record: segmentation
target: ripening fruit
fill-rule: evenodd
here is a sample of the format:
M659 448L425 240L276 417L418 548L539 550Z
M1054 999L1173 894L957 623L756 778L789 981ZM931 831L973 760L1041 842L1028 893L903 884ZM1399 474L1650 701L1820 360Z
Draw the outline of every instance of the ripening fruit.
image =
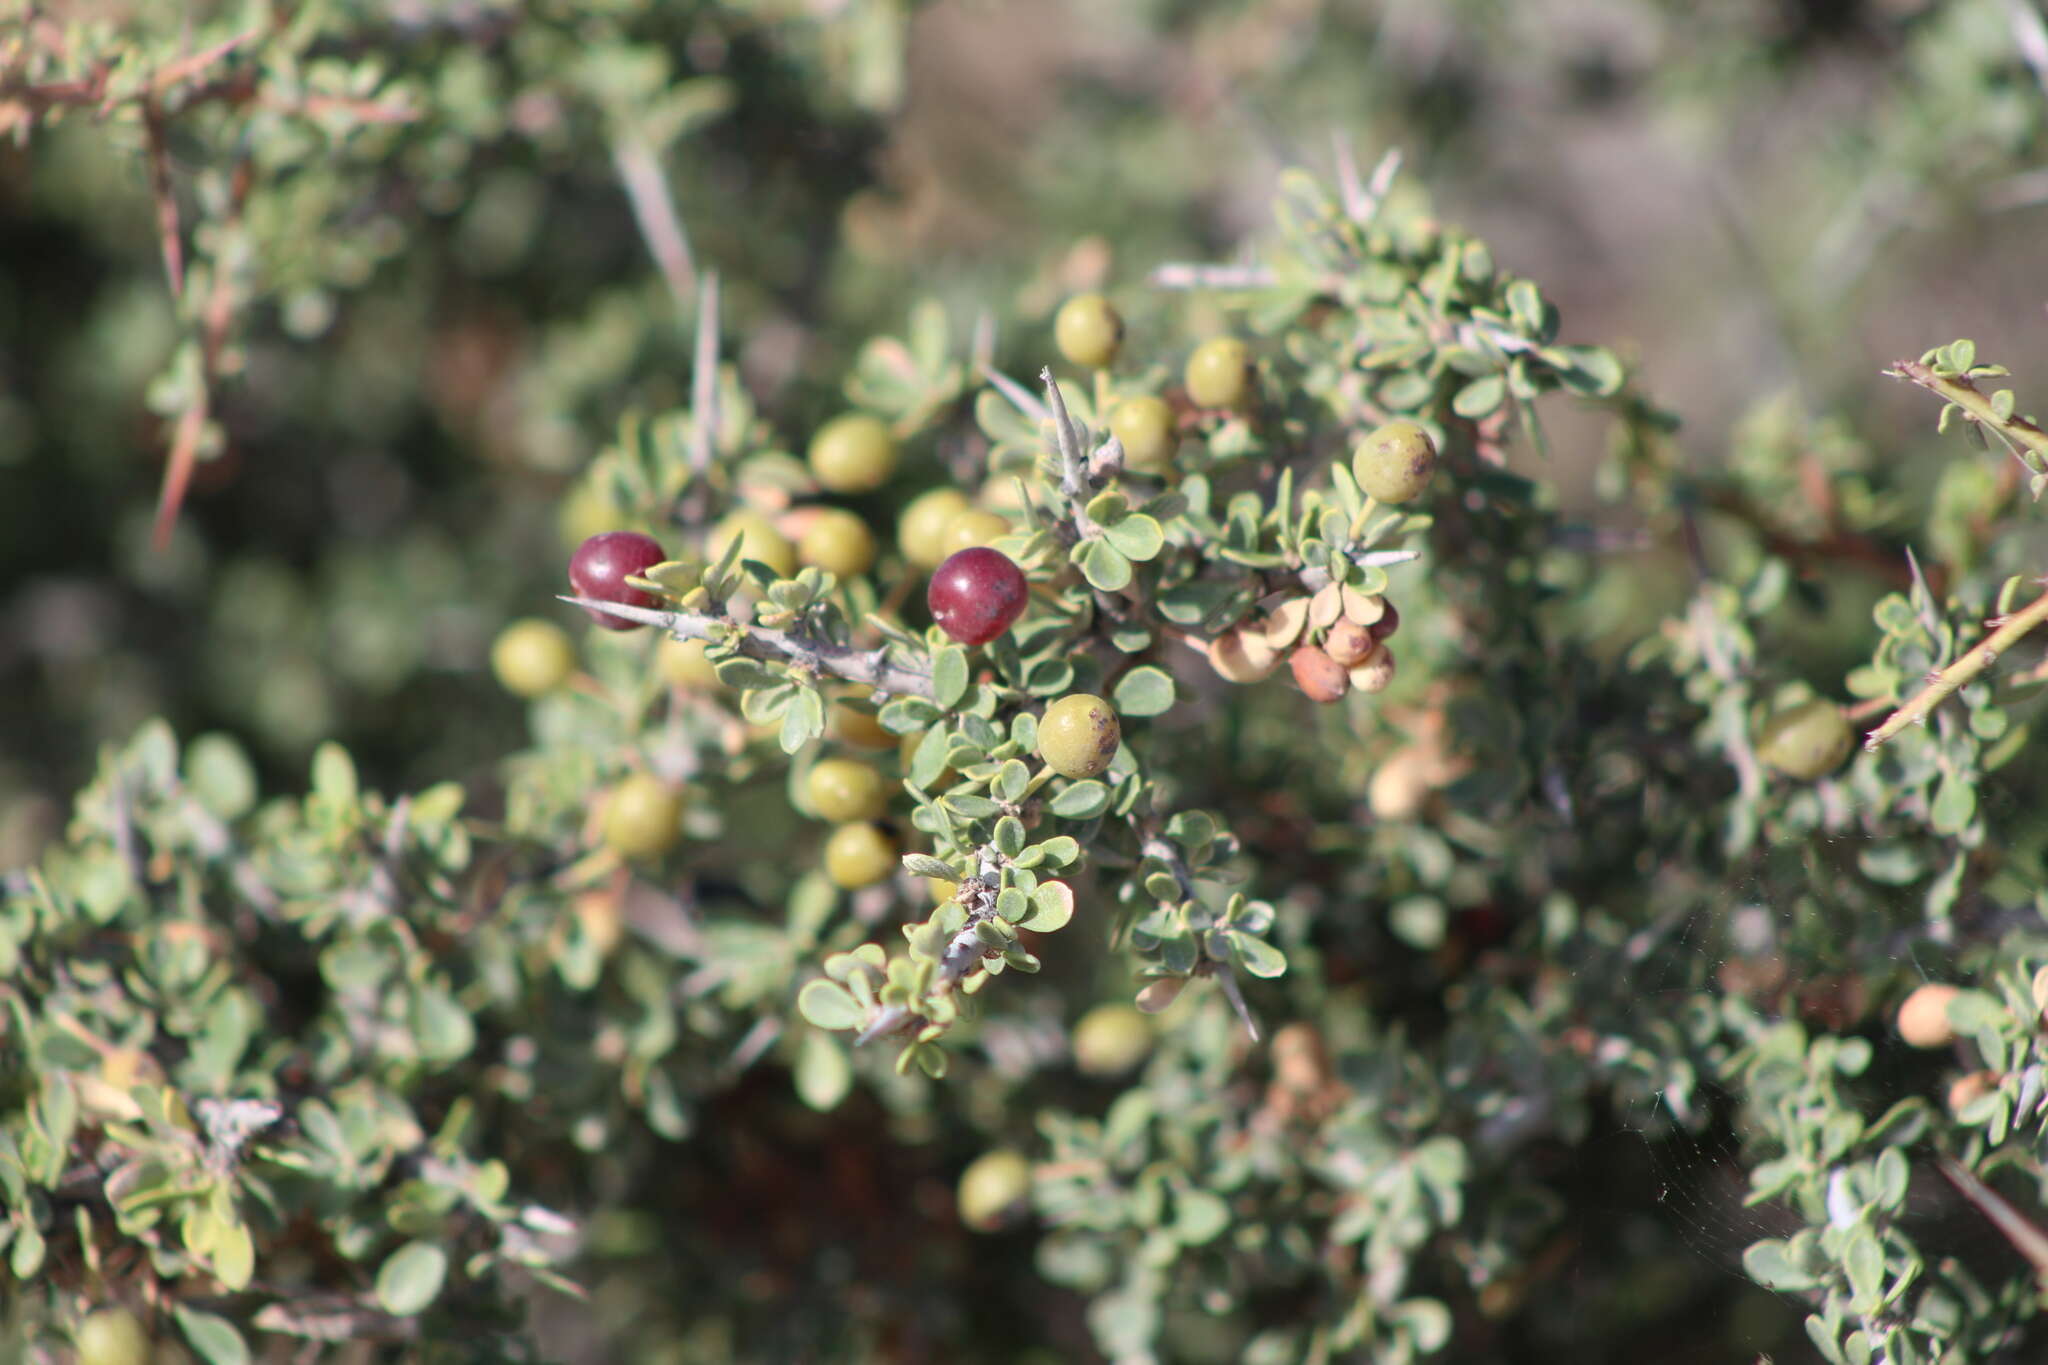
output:
M933 617L949 637L964 645L986 644L1008 630L1022 614L1028 601L1028 587L1022 571L1007 556L988 547L975 547L953 553L932 573L926 600Z
M1409 745L1394 752L1376 768L1368 784L1368 806L1377 821L1398 822L1412 819L1421 813L1436 783L1437 758L1423 745Z
M1854 744L1852 728L1838 705L1823 698L1815 698L1774 716L1765 726L1756 749L1763 762L1796 779L1811 781L1827 776L1847 758Z
M858 889L886 880L898 867L898 852L894 841L878 826L865 820L838 825L827 839L824 850L824 864L827 877L835 885L848 890Z
M536 618L525 618L509 624L494 641L490 655L492 671L505 690L524 698L535 698L557 689L572 676L576 661L575 647L566 632L552 622Z
M1925 984L1915 989L1900 1007L1896 1022L1897 1029L1903 1041L1914 1047L1928 1049L1946 1047L1956 1039L1956 1032L1948 1017L1948 1006L1959 993L1958 987L1945 984Z
M636 532L612 531L588 537L573 553L569 568L569 581L575 595L618 604L654 609L661 607L660 599L624 583L627 576L639 574L664 560L662 548L652 537ZM640 624L584 607L584 611L603 628L622 631L639 628Z
M557 525L565 548L572 550L586 540L616 525L620 514L609 498L593 483L586 481L577 484L560 505Z
M1370 627L1360 625L1346 617L1339 617L1327 630L1322 645L1324 652L1338 664L1348 669L1365 661L1376 647L1378 643Z
M1399 612L1392 602L1383 600L1383 615L1368 628L1376 640L1384 640L1391 637L1398 630L1401 618Z
M882 815L888 804L889 790L881 774L870 764L847 758L827 758L816 763L806 775L804 789L807 802L821 818L834 823L874 820Z
M1132 1006L1118 1003L1100 1005L1089 1011L1076 1024L1070 1038L1077 1068L1085 1074L1098 1077L1112 1077L1128 1072L1148 1056L1154 1044L1154 1028L1150 1018Z
M1403 504L1422 494L1430 482L1438 461L1438 450L1426 430L1413 421L1397 421L1385 424L1367 435L1354 452L1351 468L1363 491L1384 504Z
M929 570L940 564L950 552L945 547L945 534L953 519L970 508L969 500L960 490L948 487L933 489L912 500L900 514L897 530L898 545L907 560L917 568Z
M1363 662L1350 669L1348 675L1352 688L1367 694L1375 694L1385 691L1390 686L1396 671L1396 660L1391 648L1383 644L1377 644Z
M1013 529L1009 520L997 513L978 509L969 509L954 518L946 530L944 542L948 556L964 549L989 546L998 538L1011 534Z
M729 514L712 529L707 541L707 558L714 563L720 561L735 538L742 542L740 559L761 562L781 578L793 577L797 569L795 549L764 515L749 509L740 509Z
M856 514L841 508L822 508L816 510L797 543L797 557L802 564L817 567L845 579L865 573L873 565L877 548L875 537L865 521Z
M79 1365L149 1365L151 1354L150 1338L137 1318L125 1308L106 1308L91 1313L79 1323L75 1335Z
M965 1169L958 1184L956 1200L962 1224L977 1231L992 1231L1008 1220L1009 1215L1028 1198L1031 1185L1031 1166L1027 1159L1015 1152L1000 1150L981 1155Z
M1069 778L1089 778L1104 772L1115 758L1120 742L1120 719L1111 705L1101 697L1089 694L1070 694L1048 705L1037 727L1037 752L1056 773Z
M1110 414L1108 427L1123 449L1125 466L1136 472L1158 476L1170 470L1180 442L1174 411L1167 402L1155 396L1145 395L1123 400Z
M1947 1106L1952 1115L1957 1115L1972 1103L1995 1090L2003 1079L2000 1072L1993 1070L1980 1070L1963 1075L1952 1082L1947 1091L1946 1098Z
M626 777L614 788L604 811L601 831L605 844L621 856L630 859L652 859L665 853L681 839L680 821L683 807L681 796L654 775L638 771Z
M1256 683L1271 675L1279 666L1281 655L1265 638L1261 631L1240 627L1229 628L1210 642L1207 651L1210 662L1217 673L1228 681L1240 684Z
M663 638L656 651L656 667L661 677L673 687L701 690L720 686L714 666L708 658L706 641L701 639L679 640L669 636Z
M1322 649L1312 644L1303 644L1290 655L1290 666L1297 685L1310 699L1319 703L1331 703L1341 699L1349 689L1350 682L1345 668Z
M1190 356L1184 371L1184 382L1190 399L1196 406L1204 408L1237 408L1246 405L1252 393L1252 375L1249 349L1243 341L1233 337L1219 337L1202 343Z
M875 712L858 707L841 698L832 703L827 714L827 731L834 739L853 747L879 751L899 747L899 737L882 727Z
M1055 321L1055 341L1061 354L1070 364L1085 368L1106 368L1114 363L1123 338L1124 324L1114 307L1101 295L1090 293L1069 298L1059 309Z
M865 413L847 413L827 423L816 432L808 450L808 462L814 477L823 488L837 493L859 493L873 491L884 484L897 466L897 448L888 427L880 419Z

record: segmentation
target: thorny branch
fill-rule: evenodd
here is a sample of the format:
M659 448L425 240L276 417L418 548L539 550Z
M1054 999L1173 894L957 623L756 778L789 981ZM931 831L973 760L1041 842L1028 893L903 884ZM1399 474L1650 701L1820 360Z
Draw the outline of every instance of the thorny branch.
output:
M559 600L647 625L656 626L677 640L719 640L733 634L740 654L758 661L802 666L874 688L877 693L932 698L934 694L929 673L891 661L887 648L861 649L824 640L808 634L755 625L739 625L709 614L641 608L572 595L562 595Z

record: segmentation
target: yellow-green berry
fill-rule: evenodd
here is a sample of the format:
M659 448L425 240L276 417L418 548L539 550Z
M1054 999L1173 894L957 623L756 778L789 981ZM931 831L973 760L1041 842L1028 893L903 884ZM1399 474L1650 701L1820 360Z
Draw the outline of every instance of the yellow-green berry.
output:
M1011 1151L993 1151L976 1158L961 1175L957 1191L957 1207L963 1225L978 1231L991 1231L1001 1225L1029 1196L1031 1185L1031 1164L1021 1155Z
M827 714L827 731L832 737L853 747L874 750L886 750L898 747L899 737L882 727L875 711L860 708L844 698L832 702ZM866 689L858 689L858 695L866 696Z
M1055 340L1060 353L1070 364L1085 368L1107 368L1115 362L1124 333L1123 321L1112 305L1102 295L1090 293L1069 298L1060 308L1055 318Z
M605 844L622 857L634 859L658 858L680 841L681 796L654 775L635 772L621 781L611 794L604 811L602 831Z
M866 522L856 514L841 508L816 508L797 544L798 559L803 564L818 567L846 580L864 573L873 565L876 553L876 540Z
M1113 707L1101 697L1088 694L1071 694L1049 704L1037 727L1038 753L1056 773L1071 778L1092 778L1107 769L1116 756L1120 740L1120 721Z
M805 776L804 790L807 800L818 816L833 823L874 820L886 810L889 797L888 786L878 771L870 764L847 758L827 758L816 763Z
M79 1365L149 1365L152 1350L149 1336L133 1313L121 1308L106 1308L91 1313L80 1322L74 1335Z
M1385 504L1402 504L1426 491L1437 465L1438 451L1427 431L1414 421L1388 422L1367 435L1354 452L1351 467L1359 485L1367 494Z
M1185 367L1184 380L1190 400L1200 408L1238 408L1247 404L1252 392L1251 357L1246 343L1234 337L1220 337L1204 342L1192 353Z
M1825 699L1813 699L1778 714L1767 723L1757 745L1758 756L1768 765L1793 778L1810 781L1824 777L1842 764L1854 746L1853 730L1838 705Z
M708 560L713 563L720 561L735 538L741 541L740 559L760 562L784 579L793 576L797 569L795 548L765 516L749 509L741 509L728 515L715 526L708 537L706 551Z
M1089 1011L1076 1023L1070 1038L1076 1065L1084 1074L1101 1077L1117 1076L1131 1070L1149 1055L1154 1044L1154 1026L1151 1019L1131 1005L1118 1003L1100 1005Z
M1125 467L1139 473L1158 475L1170 470L1179 445L1177 422L1171 405L1159 397L1144 395L1124 400L1111 411L1108 428L1123 448Z
M877 825L863 820L839 825L827 839L824 851L824 864L827 877L836 886L849 890L862 888L886 880L898 867L898 853L894 841Z
M860 493L875 490L886 482L897 465L896 443L885 422L867 413L848 413L832 420L816 431L808 451L808 462L815 480L825 489L840 493Z
M576 650L567 632L552 622L533 617L512 622L500 633L492 645L490 660L494 674L507 691L524 698L534 698L558 689L575 672Z
M945 546L945 535L953 519L969 509L971 503L959 489L938 487L920 495L905 507L899 518L897 532L898 545L906 559L915 567L929 571L945 560L951 552Z
M707 655L707 645L703 639L678 640L665 635L657 648L656 667L661 677L672 686L693 689L709 689L720 685L713 665Z
M1009 520L997 513L970 508L954 518L947 528L945 542L948 556L961 550L992 545L998 538L1011 534L1013 528Z

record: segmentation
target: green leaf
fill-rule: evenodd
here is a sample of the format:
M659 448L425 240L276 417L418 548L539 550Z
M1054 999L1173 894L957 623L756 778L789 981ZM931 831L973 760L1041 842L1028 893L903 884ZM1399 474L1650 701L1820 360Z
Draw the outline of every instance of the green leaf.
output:
M987 798L970 794L959 794L942 797L942 804L949 810L964 819L984 819L994 817L1002 813L1002 807L996 802Z
M1858 1308L1865 1312L1874 1311L1879 1305L1882 1295L1884 1279L1884 1260L1882 1248L1875 1233L1865 1226L1850 1231L1848 1244L1843 1255L1843 1261Z
M1031 779L1030 767L1021 760L1013 758L1005 761L993 781L992 788L997 798L1005 802L1014 803L1022 799Z
M179 1328L194 1351L209 1365L246 1365L250 1358L248 1347L238 1330L224 1318L174 1304L173 1313Z
M1398 1306L1393 1315L1396 1321L1407 1327L1413 1339L1416 1350L1424 1354L1439 1351L1448 1341L1452 1326L1452 1316L1446 1305L1434 1299L1418 1298L1405 1301Z
M823 732L825 712L823 697L814 687L798 687L783 713L779 742L784 754L794 754Z
M1226 929L1226 938L1233 957L1241 968L1253 976L1264 978L1277 978L1285 973L1288 963L1283 953L1264 940L1248 934Z
M793 1082L799 1097L807 1107L820 1112L832 1111L843 1100L852 1087L853 1071L845 1052L837 1041L824 1032L811 1031L804 1035L793 1074Z
M1128 501L1122 493L1115 489L1108 489L1098 494L1087 503L1084 510L1088 517L1099 524L1106 526L1122 522L1129 514Z
M865 1011L847 990L832 981L817 979L806 984L800 992L797 1001L799 1011L805 1019L817 1027L829 1030L850 1030L859 1026L865 1018Z
M1748 1247L1742 1257L1744 1268L1749 1277L1764 1288L1782 1292L1792 1292L1814 1287L1815 1279L1793 1262L1790 1245L1781 1239L1766 1239Z
M1021 821L1015 817L1006 815L997 821L992 840L998 852L1007 858L1014 858L1023 851L1026 840L1025 830Z
M1070 836L1060 835L1044 841L1037 846L1043 853L1046 861L1057 868L1071 865L1079 859L1080 851L1078 842Z
M1941 778L1929 815L1930 826L1938 833L1951 836L1959 833L1970 824L1976 812L1977 798L1974 782L1965 777L1951 773Z
M226 735L210 733L197 736L186 749L185 760L187 781L194 794L210 813L222 820L234 820L254 806L258 791L255 770L239 745Z
M751 658L735 657L718 662L713 668L720 683L735 690L748 691L769 688L783 681L780 673Z
M1472 420L1481 420L1499 409L1506 396L1506 380L1503 374L1494 374L1477 379L1461 388L1452 401L1452 409L1460 416Z
M1032 892L1030 913L1015 922L1018 928L1041 932L1053 932L1065 927L1072 917L1075 903L1072 889L1062 882L1052 881L1041 884Z
M215 1274L226 1289L238 1292L247 1287L253 1274L255 1254L252 1236L246 1224L237 1219L220 1221L215 1229L208 1258Z
M883 705L877 713L878 723L886 730L899 736L926 732L943 713L933 703L921 697L898 697Z
M424 1241L413 1241L400 1248L384 1261L376 1276L375 1291L378 1302L386 1312L400 1317L417 1315L431 1305L441 1292L448 1267L448 1254L441 1246Z
M966 651L958 646L948 646L935 651L932 662L932 681L935 701L942 711L950 711L956 708L964 697L970 682L970 675Z
M1124 716L1141 718L1161 715L1171 709L1175 700L1175 686L1171 675L1156 666L1144 665L1130 670L1117 682L1112 699L1116 710Z
M1159 554L1165 543L1164 535L1159 523L1151 517L1143 514L1134 514L1114 524L1103 528L1103 538L1127 559L1139 562L1149 561Z
M1097 589L1108 592L1117 592L1128 586L1132 579L1131 562L1105 540L1083 540L1074 547L1071 557L1089 583Z
M352 807L359 797L356 769L346 749L331 740L321 744L315 753L312 766L312 790L330 810L339 811Z
M958 871L940 859L924 853L908 853L901 856L901 864L908 873L915 876L940 879L950 881L957 881L960 875Z
M1055 816L1071 819L1087 819L1098 815L1107 808L1110 798L1110 791L1101 781L1085 780L1073 783L1052 798L1046 808Z
M1179 1191L1174 1198L1174 1237L1184 1245L1193 1246L1205 1244L1221 1234L1231 1223L1229 1207L1222 1198L1204 1189L1193 1188Z

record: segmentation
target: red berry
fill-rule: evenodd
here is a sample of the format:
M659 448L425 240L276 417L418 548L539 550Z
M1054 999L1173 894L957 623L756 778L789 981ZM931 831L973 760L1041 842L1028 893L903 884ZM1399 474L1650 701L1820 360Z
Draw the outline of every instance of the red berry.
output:
M637 532L614 532L592 535L577 548L570 561L569 578L573 591L580 596L619 604L654 609L662 605L656 597L625 584L626 576L639 574L666 559L663 550L653 538ZM614 630L631 630L639 624L584 607L585 612L602 627Z
M1383 615L1368 628L1374 640L1379 641L1389 638L1397 631L1400 623L1400 614L1392 602L1385 600Z
M929 583L927 601L934 619L953 640L969 645L982 645L1005 633L1024 611L1029 593L1023 572L1006 556L991 548L976 546L956 552L939 565Z

